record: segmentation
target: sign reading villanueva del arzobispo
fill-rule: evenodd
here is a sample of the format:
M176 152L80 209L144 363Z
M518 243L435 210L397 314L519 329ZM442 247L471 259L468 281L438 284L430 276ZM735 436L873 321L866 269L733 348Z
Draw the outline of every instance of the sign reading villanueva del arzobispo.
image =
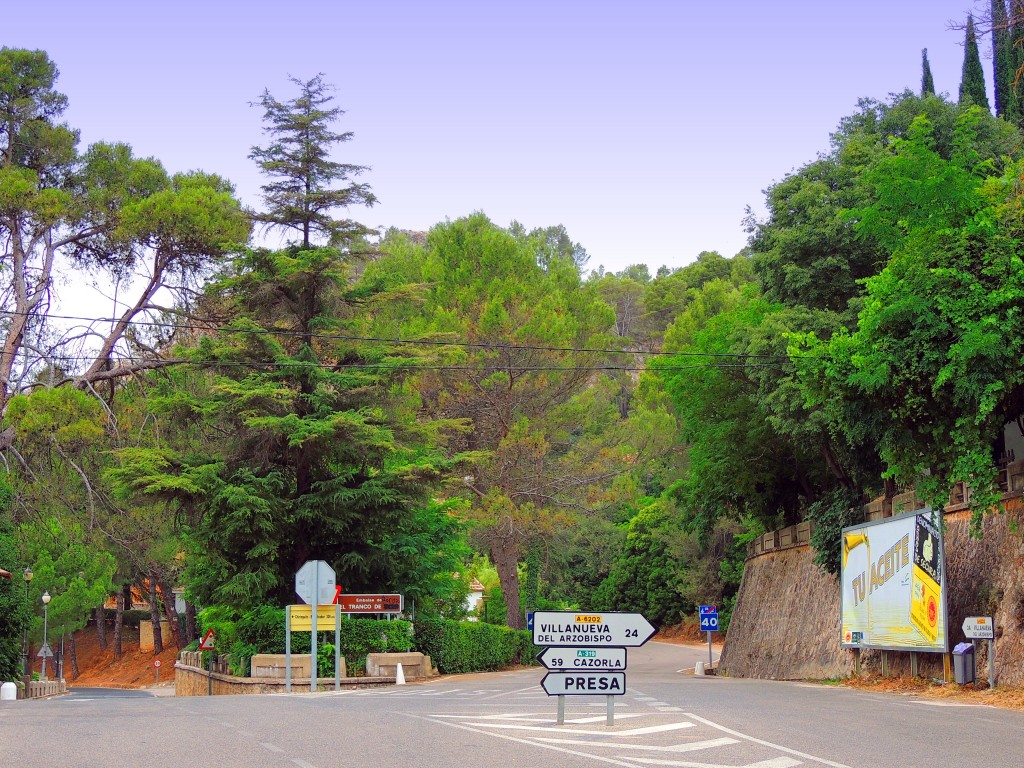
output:
M626 669L625 648L642 646L655 632L655 628L639 613L627 613L574 611L551 612L540 611L533 615L533 641L535 645L548 647L537 657L545 667L552 670L541 681L546 694L558 696L558 725L564 724L564 695L604 695L608 697L608 725L614 724L614 696L625 694L625 673L614 669ZM622 652L621 666L613 655L598 664L594 648L614 648Z

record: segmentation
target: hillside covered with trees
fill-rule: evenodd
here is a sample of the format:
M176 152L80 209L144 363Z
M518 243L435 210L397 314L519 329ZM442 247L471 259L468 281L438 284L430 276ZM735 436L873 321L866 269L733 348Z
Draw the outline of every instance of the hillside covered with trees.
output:
M50 58L43 51L0 50L0 566L14 575L0 582L0 679L12 678L20 668L23 632L41 641L40 595L50 592L49 625L75 631L115 598L118 628L131 589L150 594L157 641L186 646L203 626L228 626L293 601L293 573L309 558L329 561L347 592L399 592L417 617L465 618L470 581L485 585L483 621L523 628L525 613L542 607L640 611L659 626L678 623L702 602L722 605L725 626L742 577L747 543L767 531L811 519L819 565L836 571L840 528L860 520L866 500L911 486L937 509L957 481L971 485L978 518L998 503L998 444L1006 424L1024 424L1024 168L1014 38L1019 9L995 2L991 21L996 51L995 115L989 110L972 19L958 101L936 94L925 51L921 90L861 101L832 134L830 148L767 188L765 217L748 217L749 245L733 257L705 251L681 269L604 271L558 222L538 230L492 222L483 212L437 223L429 232L375 231L356 220L376 201L365 168L345 161L344 115L323 76L294 81L284 99L266 91L258 101L266 141L249 152L264 178L261 206L242 207L230 181L205 170L174 174L118 141L81 146ZM62 309L78 285L103 284L117 300L87 315ZM170 595L182 586L188 610L180 622ZM160 638L161 613L177 636Z

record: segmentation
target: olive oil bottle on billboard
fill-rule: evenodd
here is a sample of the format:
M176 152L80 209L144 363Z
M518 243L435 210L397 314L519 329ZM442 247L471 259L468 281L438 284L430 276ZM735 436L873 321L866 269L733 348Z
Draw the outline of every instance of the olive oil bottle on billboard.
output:
M916 518L915 544L912 571L912 587L910 609L910 619L914 626L932 643L937 642L938 636L939 614L941 610L941 570L938 531L928 516L920 514Z

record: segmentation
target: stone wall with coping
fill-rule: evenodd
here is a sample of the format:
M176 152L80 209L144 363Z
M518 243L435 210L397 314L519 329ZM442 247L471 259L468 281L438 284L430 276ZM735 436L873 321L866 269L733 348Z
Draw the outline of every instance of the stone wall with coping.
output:
M212 687L212 695L238 695L280 693L286 693L286 682L284 678L268 677L259 678L247 677L238 677L218 672L211 673L199 667L191 666L180 660L175 664L175 696L208 696ZM376 687L395 684L395 677L374 677L342 678L341 687L347 689L363 687ZM301 679L292 677L292 693L310 692L310 678ZM335 679L331 677L318 679L318 690L328 691L334 689Z
M813 564L813 550L807 545L757 555L748 560L720 662L720 673L733 676L778 679L825 679L853 675L857 666L857 651L840 648L840 587L837 579ZM992 615L996 625L996 672L998 685L1024 686L1024 534L1024 505L1019 497L1004 501L1005 512L985 514L978 536L971 532L971 514L963 510L944 514L944 532L949 648L964 640L961 624L966 616ZM910 653L860 650L861 671L880 673L884 654L888 674L910 673ZM948 654L918 653L920 675L942 679L947 677ZM987 679L988 642L978 641L976 658L979 680Z

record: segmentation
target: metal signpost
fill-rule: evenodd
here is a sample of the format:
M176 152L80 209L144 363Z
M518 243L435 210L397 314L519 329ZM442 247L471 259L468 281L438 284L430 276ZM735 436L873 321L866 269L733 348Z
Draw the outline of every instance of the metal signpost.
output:
M312 632L314 627L313 616L313 607L309 605L288 605L286 609L286 645L285 649L286 661L286 692L291 693L292 672L291 655L291 635L293 631L302 632ZM318 630L325 630L333 627L335 634L335 690L340 691L341 666L340 651L340 605L316 605L316 626ZM318 670L311 672L314 677L318 675Z
M204 651L211 651L216 650L216 643L215 634L213 629L209 629L201 642L200 641L199 650ZM214 664L214 656L211 655L209 665L208 688L208 695L212 695L212 684Z
M706 631L709 649L709 673L713 668L712 633L719 630L719 619L717 606L709 605L701 605L699 608L699 623L700 629Z
M995 629L993 617L986 616L984 617L968 617L964 620L962 628L966 638L971 640L984 639L988 640L989 684L990 688L995 688Z
M338 594L335 585L336 574L332 567L323 560L306 561L295 575L295 591L302 602L311 605L312 618L311 637L311 692L315 692L317 688L317 631L318 604L331 604ZM286 659L286 667L291 665Z
M626 647L638 647L647 642L656 630L640 613L567 611L536 611L532 617L533 644L547 647L536 657L550 672L542 679L542 687L548 695L558 697L557 725L564 724L566 695L603 695L607 697L607 725L614 725L614 696L625 694Z

